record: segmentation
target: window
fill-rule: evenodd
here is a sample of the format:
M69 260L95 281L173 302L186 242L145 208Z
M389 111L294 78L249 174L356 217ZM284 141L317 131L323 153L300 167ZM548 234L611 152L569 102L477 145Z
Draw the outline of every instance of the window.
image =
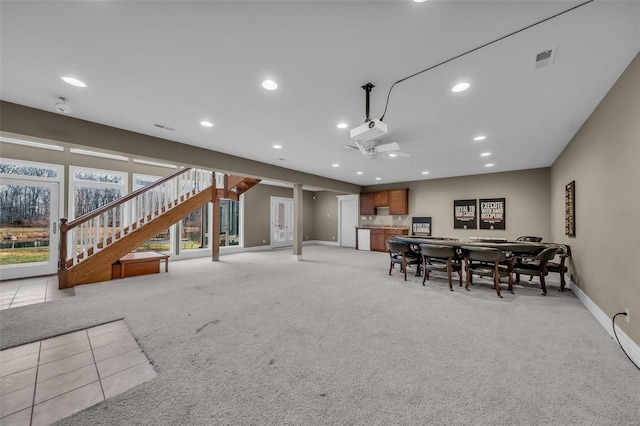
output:
M70 201L70 214L73 218L77 218L117 199L126 194L127 190L127 172L122 172L82 168L74 167L70 167L71 180L70 181L72 198ZM115 218L116 222L119 222L119 218Z
M188 250L199 249L208 247L209 227L210 220L209 217L209 203L191 213L181 220L181 229L180 250Z
M220 246L236 246L240 244L239 231L239 218L240 216L239 211L240 203L232 200L220 200L220 218L219 241Z
M24 176L49 179L54 179L58 180L62 173L61 172L62 166L54 165L47 165L39 163L31 163L23 161L19 161L4 159L0 160L0 174L10 176Z
M171 233L172 227L169 227L141 245L135 251L146 251L167 252L171 252ZM162 178L158 176L154 176L137 174L133 174L132 178L133 182L133 191L137 190L141 188L152 184ZM160 196L160 192L155 195ZM153 192L150 196L154 196ZM160 188L162 188L161 184Z

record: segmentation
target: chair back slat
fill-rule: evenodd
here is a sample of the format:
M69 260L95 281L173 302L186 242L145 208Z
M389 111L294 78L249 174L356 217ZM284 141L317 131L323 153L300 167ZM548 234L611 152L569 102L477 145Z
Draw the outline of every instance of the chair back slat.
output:
M443 259L447 259L456 257L456 253L454 248L450 246L437 245L425 244L420 245L421 254L427 257Z
M461 248L463 252L463 256L471 260L483 262L502 262L507 260L502 250L494 248L463 246Z
M408 244L403 242L388 240L386 243L388 250L397 253L409 253L412 251L411 250Z

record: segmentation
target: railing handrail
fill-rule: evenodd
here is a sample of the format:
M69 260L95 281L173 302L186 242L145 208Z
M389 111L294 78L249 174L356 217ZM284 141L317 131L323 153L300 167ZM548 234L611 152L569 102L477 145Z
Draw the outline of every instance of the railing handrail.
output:
M67 223L67 230L70 230L90 220L91 219L104 213L116 206L124 203L138 196L138 195L146 192L153 188L158 186L192 169L187 167L186 167L162 178L149 185L143 187L115 200L95 210L85 214L76 219Z

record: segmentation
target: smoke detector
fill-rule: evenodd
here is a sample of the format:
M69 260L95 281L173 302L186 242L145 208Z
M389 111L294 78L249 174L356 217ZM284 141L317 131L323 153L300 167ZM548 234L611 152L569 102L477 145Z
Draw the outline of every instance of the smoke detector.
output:
M66 104L67 100L67 99L63 97L59 97L60 102L56 103L54 108L56 112L67 114L71 114L72 110L70 106Z

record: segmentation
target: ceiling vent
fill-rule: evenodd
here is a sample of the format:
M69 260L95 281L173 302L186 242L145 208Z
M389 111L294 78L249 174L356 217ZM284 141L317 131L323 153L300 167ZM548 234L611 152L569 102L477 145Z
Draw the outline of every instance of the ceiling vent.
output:
M556 49L551 49L545 50L536 54L535 59L535 68L543 67L549 65L553 63L555 57L555 53Z
M164 125L158 124L157 123L153 125L156 127L170 131L174 131L175 129Z

